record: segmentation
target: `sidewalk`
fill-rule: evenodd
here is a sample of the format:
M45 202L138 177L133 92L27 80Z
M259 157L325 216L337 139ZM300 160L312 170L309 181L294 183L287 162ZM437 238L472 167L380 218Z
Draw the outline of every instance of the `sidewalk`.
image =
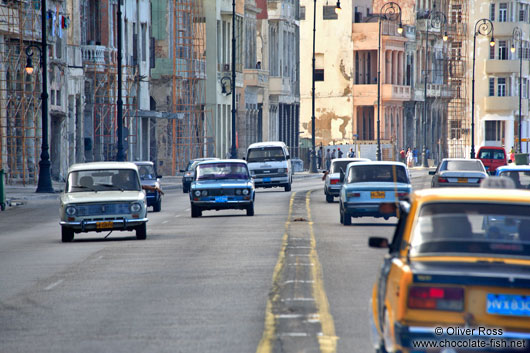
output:
M36 193L36 185L5 185L6 199L6 203L8 207L22 205L31 200L58 200L61 193L65 186L65 182L61 182L53 181L52 184L55 193ZM182 176L163 176L160 182L162 190L173 190L182 189ZM312 174L306 171L304 172L299 172L294 174L293 177L296 180L308 178L321 178L321 173Z

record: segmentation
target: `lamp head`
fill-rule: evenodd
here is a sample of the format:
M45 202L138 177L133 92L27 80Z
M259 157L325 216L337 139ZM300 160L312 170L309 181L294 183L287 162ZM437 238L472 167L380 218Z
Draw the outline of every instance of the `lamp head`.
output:
M493 36L490 41L490 46L493 47L495 46L495 40Z
M337 15L342 11L340 3L340 0L337 0L336 6L335 8L335 12Z
M401 22L400 22L398 27L397 30L398 34L402 34L403 32L403 27Z
M25 69L26 73L30 75L33 73L34 69L33 67L31 58L28 55L27 60L27 61Z
M444 34L442 38L444 42L447 42L448 40L448 36L447 32L444 32Z
M512 53L515 53L516 49L513 43L511 46L511 49L510 49Z

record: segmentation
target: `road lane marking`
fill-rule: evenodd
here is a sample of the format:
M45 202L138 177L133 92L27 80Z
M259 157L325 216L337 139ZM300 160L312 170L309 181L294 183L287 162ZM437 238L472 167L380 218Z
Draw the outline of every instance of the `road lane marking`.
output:
M168 223L168 220L166 220L161 223L164 224Z
M60 280L59 280L49 285L45 288L46 291L50 290L62 283L64 280L62 279Z
M182 215L179 214L175 215L175 217L182 217L180 216Z

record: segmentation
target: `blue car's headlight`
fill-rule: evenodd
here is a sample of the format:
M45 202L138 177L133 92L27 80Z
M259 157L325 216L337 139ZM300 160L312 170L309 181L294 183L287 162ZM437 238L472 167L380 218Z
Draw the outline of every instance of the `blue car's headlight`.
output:
M242 191L243 195L248 195L250 193L249 189L243 189Z
M200 190L196 190L194 193L195 196L198 197L201 195L201 191Z

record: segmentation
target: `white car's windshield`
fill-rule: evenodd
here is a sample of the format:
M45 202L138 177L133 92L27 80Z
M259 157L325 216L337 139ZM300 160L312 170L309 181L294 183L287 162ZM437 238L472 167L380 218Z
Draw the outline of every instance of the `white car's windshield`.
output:
M464 256L469 256L469 254L491 256L510 256L530 258L530 206L526 205L473 202L466 203L433 203L424 205L420 211L419 217L412 234L410 256L418 256L426 254L435 255L440 255L449 253Z
M252 162L257 162L278 161L282 161L286 159L286 157L281 147L263 147L259 148L253 148L248 151L247 162L251 163Z
M209 163L207 164L201 164L197 166L196 171L196 180L205 180L228 179L248 179L249 175L247 165L243 163Z
M132 169L104 169L102 170L88 170L74 171L69 174L66 188L67 192L83 192L100 191L119 190L123 191L130 190L140 191L141 189L137 171Z
M138 166L140 178L142 180L156 180L157 178L154 168L152 165L142 165Z

